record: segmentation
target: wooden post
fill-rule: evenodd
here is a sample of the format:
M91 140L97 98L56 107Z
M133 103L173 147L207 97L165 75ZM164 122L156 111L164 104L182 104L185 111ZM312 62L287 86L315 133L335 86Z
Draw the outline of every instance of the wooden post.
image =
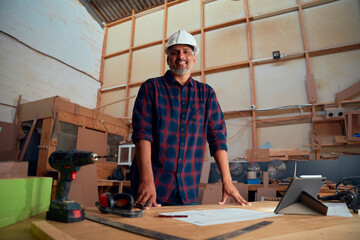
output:
M129 57L128 70L126 88L126 97L129 97L130 92L130 88L129 85L131 81L132 73L133 52L134 43L135 27L135 22L136 20L135 15L135 11L133 8L132 13L132 20L131 35L129 53ZM124 116L126 117L129 116L129 101L128 99L125 103L125 112Z
M252 62L253 58L252 53L252 48L251 33L250 26L251 28L250 22L249 9L248 4L248 0L244 0L246 15L247 36L248 40L249 60L249 64L251 87L251 93L252 105L256 107L256 95L254 71L254 67ZM257 118L255 110L256 109L253 109L252 114L252 122L253 120L252 129L252 149L258 149L257 126L256 122Z
M55 152L56 145L52 143L51 138L53 130L54 121L53 118L46 118L44 119L43 119L41 136L39 148L39 154L37 168L37 176L44 176L47 171L51 169L48 163L48 159L50 155L54 150Z
M23 159L27 149L29 143L34 130L38 119L38 115L37 115L34 120L30 130L28 134L24 145L19 158L18 161L23 161Z

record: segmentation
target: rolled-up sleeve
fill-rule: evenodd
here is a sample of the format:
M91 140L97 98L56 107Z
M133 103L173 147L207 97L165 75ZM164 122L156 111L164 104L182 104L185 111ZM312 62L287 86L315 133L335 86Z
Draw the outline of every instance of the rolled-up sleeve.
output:
M209 144L209 147L211 156L214 156L215 152L219 150L226 150L227 152L227 146L226 139L227 135L226 126L222 111L217 99L215 93L211 88L211 92L209 98L209 120L207 130L207 140Z
M132 137L132 141L135 143L140 140L147 140L151 142L153 141L153 102L154 100L153 95L154 91L153 90L153 86L149 80L142 84L140 88L134 105L132 119L132 126L133 130Z

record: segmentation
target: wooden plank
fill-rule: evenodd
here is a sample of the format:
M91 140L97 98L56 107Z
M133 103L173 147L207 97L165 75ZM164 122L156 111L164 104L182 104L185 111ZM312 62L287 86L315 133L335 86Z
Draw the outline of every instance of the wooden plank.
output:
M134 15L135 15L135 11L133 8L132 13L131 34L130 45L129 58L128 67L127 78L126 85L127 83L126 90L126 97L129 97L130 91L130 87L128 86L131 81L132 73L133 56L133 52L132 48L134 47L135 29L136 19ZM125 117L129 116L129 100L126 100L125 105L124 115Z
M22 162L24 157L29 143L34 130L38 119L38 116L36 116L33 122L30 130L28 134L24 145L21 151L20 157L19 157L18 161Z
M227 22L214 25L206 27L204 27L204 31L207 32L223 28L236 25L241 24L246 22L246 18L242 18L233 20Z
M21 162L9 161L5 162L0 162L0 179L15 178L26 178L28 174L28 163L30 162L25 161Z
M122 126L115 125L110 123L108 123L105 121L101 122L100 120L104 120L102 118L101 112L100 114L99 121L94 121L94 119L82 116L77 116L73 114L65 112L58 112L58 117L59 121L62 121L70 123L81 126L85 126L89 128L97 129L97 130L121 136L127 136L127 127L129 127L125 124L122 124Z
M162 44L163 41L161 40L157 40L159 41L155 41L148 43L136 46L131 47L131 50L134 51L150 47Z
M39 148L39 154L38 158L37 171L36 175L39 176L45 176L48 171L52 169L48 163L48 159L50 155L53 151L55 151L56 146L52 144L51 143L51 139L53 130L54 122L53 118L45 118L47 119L43 119L41 136Z
M58 228L46 221L36 221L31 223L30 230L36 237L42 240L74 240L76 239L72 237Z
M311 103L316 103L317 101L317 97L316 86L314 78L314 75L310 73L309 72L306 76L306 84L308 97L308 101Z
M105 54L104 59L108 59L111 58L124 54L129 53L130 49L127 49L120 51L106 55Z
M347 240L358 239L360 232L360 219L355 213L353 217L343 218L345 217L320 216L279 215L270 219L263 219L237 222L218 225L202 226L198 226L175 219L169 218L157 218L160 213L168 212L200 210L211 210L233 208L273 213L278 203L277 201L264 201L262 202L252 202L252 206L240 206L236 204L217 205L219 204L207 205L177 206L172 206L154 207L145 211L144 217L138 218L125 218L108 214L104 216L96 207L88 208L85 209L86 214L91 214L107 218L116 221L136 226L155 231L192 239L204 239L224 234L253 225L264 220L269 220L274 222L272 224L259 230L250 232L243 236L246 239L268 239L270 235L272 239L315 239L320 237L324 239L344 239L345 235ZM109 227L86 220L76 223L68 224L52 221L48 221L48 223L61 230L72 237L80 240L105 239L118 239L118 238L130 240L147 239L142 238L137 235ZM30 239L32 236L29 230L30 226L29 222L45 219L45 214L41 214L4 228L0 229L0 236L12 236L16 235L18 239ZM27 228L23 226L24 221L28 223Z
M29 121L34 120L37 114L39 119L45 118L52 117L52 109L54 102L54 97L44 99L27 103L24 103L20 105L19 119L19 123L26 121Z
M95 163L97 170L97 179L108 179L109 176L112 176L113 172L116 168L118 166L116 162L99 162L99 161Z
M164 16L163 23L163 28L162 45L162 49L164 49L165 49L166 43L167 34L168 18L168 0L165 0ZM165 74L166 67L166 63L165 52L162 50L161 53L161 73L164 74Z
M269 156L270 156L270 152L269 149L248 149L247 152L247 161L250 162L266 162L270 161Z
M204 71L206 74L219 72L229 70L241 68L247 67L249 66L251 62L247 60L245 60L245 61L233 63L232 64L228 64L219 66L212 67L204 69Z
M105 58L107 46L108 34L108 27L105 27L104 39L103 40L102 55L101 60L100 75L99 79L101 86L102 86L104 82L103 80L104 76L105 59ZM101 103L96 103L99 104Z
M307 40L306 34L304 21L303 16L303 12L301 2L301 0L297 0L298 6L298 11L300 20L300 24L301 28L302 36L304 47L305 52L307 52L309 50ZM305 54L306 60L307 70L307 74L311 74L310 62L309 58L309 54L307 53Z
M348 99L360 93L360 81L358 81L358 82L343 90L335 95L336 99L336 100L340 101Z
M295 5L294 7L290 7L276 10L271 12L257 15L253 16L253 19L256 20L267 18L284 14L292 12L297 11L298 8Z
M201 82L206 83L206 79L204 70L206 67L205 48L206 50L205 35L205 29L204 31L205 25L205 3L206 2L202 1L201 6L201 52L200 50L201 58Z

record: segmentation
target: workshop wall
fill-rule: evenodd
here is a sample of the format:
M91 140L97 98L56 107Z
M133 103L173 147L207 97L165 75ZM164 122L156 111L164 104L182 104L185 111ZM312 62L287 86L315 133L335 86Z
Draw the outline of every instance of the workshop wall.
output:
M316 104L334 103L335 94L358 82L360 74L360 51L358 45L360 41L360 2L356 0L329 1L293 0L280 0L274 1L252 0L230 1L226 0L206 1L189 0L184 2L159 7L130 17L108 25L106 31L106 48L103 54L104 64L99 102L103 105L127 97L136 95L140 84L148 78L162 75L167 69L163 48L168 37L179 29L185 29L193 34L200 48L193 74L195 79L209 84L214 88L224 113L239 112L238 117L226 120L228 132L229 159L245 158L247 149L253 148L252 123L253 119L250 111L253 106L259 113L255 119L261 120L271 117L284 117L304 114L305 109L311 115L311 106L305 77L310 73L314 74L315 88L317 95ZM255 126L257 148L268 142L275 148L299 148L307 151L312 149L311 134L313 127L311 120L296 119L282 124L270 123L265 126ZM104 112L120 117L131 117L134 98L108 107ZM272 55L272 51L280 51L282 60L275 61ZM292 112L278 113L289 106L293 108ZM349 146L348 150L352 153L355 146ZM352 100L360 98L356 95ZM332 53L329 49L335 49Z
M104 30L90 15L85 8L78 0L65 0L61 1L51 0L44 1L38 0L29 1L23 0L15 1L0 1L0 104L0 121L13 122L16 107L18 103L19 95L23 95L20 102L24 103L58 95L88 108L96 108L97 92L100 86L99 77Z

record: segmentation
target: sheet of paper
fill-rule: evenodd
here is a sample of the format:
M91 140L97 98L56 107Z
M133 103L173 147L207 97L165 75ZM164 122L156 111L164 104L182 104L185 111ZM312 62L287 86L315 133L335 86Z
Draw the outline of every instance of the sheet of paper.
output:
M328 207L328 211L327 216L336 216L347 217L351 217L353 216L350 212L346 204L347 203L323 203Z
M190 211L183 211L175 212L159 213L162 215L187 215L187 218L175 218L177 219L186 222L194 224L200 226L206 226L210 225L228 223L242 221L252 220L271 217L279 216L282 214L278 214L263 212L234 208L229 208L227 209L206 210Z

